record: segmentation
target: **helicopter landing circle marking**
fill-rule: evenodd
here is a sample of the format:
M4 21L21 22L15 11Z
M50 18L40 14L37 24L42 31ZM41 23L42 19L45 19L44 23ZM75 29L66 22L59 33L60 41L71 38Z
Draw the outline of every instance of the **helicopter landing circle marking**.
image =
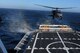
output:
M70 47L72 48L65 47L67 48L62 47L64 48L59 48L61 47L57 48L53 47L54 48L49 48L50 46L58 43L61 43L61 41L57 41L59 42L53 42L48 45L47 45L46 49L48 53L52 53L48 50L50 49L54 49L52 50L57 49L63 49L61 50L69 49L67 50L76 49L80 49L80 48L77 48L80 47L80 45L76 43L64 41L64 43L66 43L78 46L79 47L75 48Z

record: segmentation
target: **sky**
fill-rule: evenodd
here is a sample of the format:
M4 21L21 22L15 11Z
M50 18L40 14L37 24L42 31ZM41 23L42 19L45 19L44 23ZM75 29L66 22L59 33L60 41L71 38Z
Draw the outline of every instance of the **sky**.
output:
M43 5L54 7L76 7L72 9L62 10L65 11L69 11L80 12L80 5L79 7L80 3L80 0L0 0L0 8L9 8L22 9L26 9L39 10L52 10L47 8L46 8L34 5L34 4L38 4Z

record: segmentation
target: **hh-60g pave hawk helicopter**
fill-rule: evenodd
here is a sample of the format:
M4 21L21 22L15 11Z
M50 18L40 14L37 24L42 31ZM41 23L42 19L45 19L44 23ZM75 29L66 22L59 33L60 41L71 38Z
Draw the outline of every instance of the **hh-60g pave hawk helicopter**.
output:
M40 6L47 8L53 9L52 10L52 15L49 15L53 17L53 19L56 18L58 18L62 20L63 16L63 15L60 9L72 9L73 7L62 8L54 7L47 6L35 4L35 5Z

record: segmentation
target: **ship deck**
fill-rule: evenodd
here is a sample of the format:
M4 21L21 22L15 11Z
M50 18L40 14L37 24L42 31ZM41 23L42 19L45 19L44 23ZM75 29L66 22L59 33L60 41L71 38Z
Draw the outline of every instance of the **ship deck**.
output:
M61 33L57 32L53 33L49 33L45 32L45 34L43 31L42 33L38 33L35 35L33 35L33 37L28 45L28 47L26 49L26 53L80 53L80 34L68 33Z

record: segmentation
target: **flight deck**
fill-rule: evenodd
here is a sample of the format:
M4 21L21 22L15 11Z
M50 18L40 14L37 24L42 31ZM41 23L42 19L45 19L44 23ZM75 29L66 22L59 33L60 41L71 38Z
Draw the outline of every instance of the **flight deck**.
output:
M80 53L80 36L79 32L78 34L70 33L61 33L57 32L53 33L55 32L51 33L53 32L49 33L47 32L43 32L39 33L39 31L35 36L34 34L29 44L28 43L28 47L26 49L26 53Z
M22 49L21 46L22 47L21 45L25 45L27 46L23 46L27 49L23 49L25 51L22 53L80 53L80 33L79 32L77 33L74 32L73 29L72 29L66 25L40 25L39 30L40 31L36 31L38 30L31 32L29 36L26 35L28 34L25 34L21 41L19 43L15 48L17 51L19 50L23 50ZM31 33L34 33L35 31L36 33L31 35ZM24 44L24 42L27 42L27 44ZM26 39L27 37L27 41Z

